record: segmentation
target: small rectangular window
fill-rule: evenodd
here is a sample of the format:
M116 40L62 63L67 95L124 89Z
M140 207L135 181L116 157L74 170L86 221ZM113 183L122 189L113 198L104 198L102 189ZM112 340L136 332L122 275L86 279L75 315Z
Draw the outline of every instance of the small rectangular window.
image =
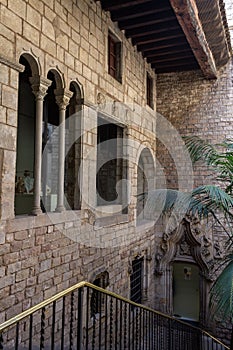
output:
M121 58L121 43L113 34L109 33L108 38L108 71L110 75L120 82L121 82L121 63L122 65Z
M141 258L137 258L132 261L132 272L130 276L130 299L135 302L138 303L142 303L142 299L143 279L143 257Z
M153 80L147 72L146 89L147 87L146 93L147 101L147 105L151 107L153 110Z

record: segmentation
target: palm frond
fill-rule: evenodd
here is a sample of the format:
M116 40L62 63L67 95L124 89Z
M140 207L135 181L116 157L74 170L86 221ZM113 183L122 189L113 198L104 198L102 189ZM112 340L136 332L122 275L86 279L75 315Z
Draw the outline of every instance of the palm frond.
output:
M228 193L232 193L233 189L233 139L226 139L223 143L215 145L210 144L196 136L188 136L184 137L185 143L190 154L193 163L198 162L196 161L201 160L205 162L207 166L211 166L216 173L216 179L224 184L225 191ZM217 150L217 147L220 147L226 150L221 152Z
M210 291L210 307L211 315L215 317L219 317L222 319L233 318L233 256L231 256L231 259L227 266L226 266L213 285Z
M145 212L146 216L153 217L157 217L161 214L166 214L176 216L177 224L182 221L186 214L197 216L201 219L205 219L212 217L218 225L222 227L222 228L228 236L229 240L233 245L233 235L231 231L233 216L232 212L233 206L233 198L219 187L212 185L205 185L194 189L192 192L183 192L171 189L158 189L138 195L138 200L146 200ZM226 228L219 219L217 213L222 212L225 216L229 226Z
M177 190L169 189L158 189L151 191L147 193L143 193L137 196L139 200L147 199L147 210L150 210L151 213L160 211L164 213L173 210L178 214L180 213L183 214L189 213L196 214L201 218L205 218L217 211L221 211L228 214L233 219L233 214L230 212L233 208L233 198L223 190L217 186L211 185L205 185L196 188L191 192L182 192Z
M220 155L219 153L214 146L203 140L197 136L187 136L182 138L184 139L187 148L190 154L191 159L193 163L197 162L199 160L203 160L207 165L211 165L215 164L216 160L218 160Z
M147 198L147 209L151 212L149 213L156 212L166 213L168 212L175 209L175 212L185 214L188 210L191 199L191 194L171 189L158 189L150 191L148 193L140 195L142 196L146 196Z
M233 218L233 214L230 212L233 208L233 198L227 193L219 187L214 185L205 185L198 187L193 190L191 196L192 196L192 200L190 204L190 211L193 213L197 213L201 218L206 217L210 214L212 215L213 212L220 211L229 215L229 217Z

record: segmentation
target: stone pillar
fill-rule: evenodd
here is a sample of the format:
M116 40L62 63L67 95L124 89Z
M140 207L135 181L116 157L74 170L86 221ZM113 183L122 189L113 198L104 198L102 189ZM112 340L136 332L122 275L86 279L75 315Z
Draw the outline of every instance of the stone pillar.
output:
M59 107L59 158L58 167L59 165L58 174L58 190L57 188L58 193L57 206L56 211L58 212L62 212L65 210L64 203L64 184L65 162L65 120L66 108L69 103L70 99L71 98L73 93L70 91L66 91L58 89L54 91L56 96L56 101Z
M36 76L29 79L32 85L32 90L35 96L36 102L36 117L35 115L36 120L35 143L35 149L34 172L34 198L32 212L30 212L34 215L38 215L42 214L40 203L41 181L41 176L42 154L42 134L43 112L43 104L44 98L47 92L48 87L51 85L51 81L45 78L40 77Z

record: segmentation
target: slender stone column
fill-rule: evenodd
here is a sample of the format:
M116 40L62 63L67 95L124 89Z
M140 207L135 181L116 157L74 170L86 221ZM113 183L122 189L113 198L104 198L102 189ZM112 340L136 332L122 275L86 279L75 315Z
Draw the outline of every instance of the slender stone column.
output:
M56 210L57 212L61 212L65 210L64 203L64 186L65 164L65 120L66 108L69 103L70 99L71 98L73 93L70 91L64 91L63 89L63 93L62 95L60 90L55 90L56 100L57 103L59 107L59 158L58 167L59 165L58 174L58 193L57 206Z
M45 96L47 92L48 87L51 85L51 81L45 78L40 77L36 76L29 79L32 85L32 90L35 96L36 102L36 117L35 140L35 146L34 169L34 196L32 212L30 212L34 215L38 215L42 214L40 203L41 181L41 175L42 153L42 133L43 111L43 101Z

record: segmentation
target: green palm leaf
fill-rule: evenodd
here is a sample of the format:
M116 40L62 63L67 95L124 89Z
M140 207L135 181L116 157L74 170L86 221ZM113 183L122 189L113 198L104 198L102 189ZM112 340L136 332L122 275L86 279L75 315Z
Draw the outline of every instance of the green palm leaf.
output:
M207 166L211 166L213 170L217 173L216 179L220 181L224 184L225 190L226 192L231 193L233 188L233 140L229 139L220 144L214 146L196 136L191 136L187 137L184 137L185 142L193 163L201 160L205 162ZM223 152L218 151L216 147L226 150Z
M147 204L146 209L150 211L150 215L153 211L158 212L166 213L172 210L174 210L176 214L197 214L201 218L206 218L210 215L213 216L215 211L221 211L228 214L232 219L233 217L231 210L233 207L233 198L223 190L217 186L211 185L206 185L195 188L192 192L181 192L177 190L169 189L159 189L151 191L147 193L143 193L137 196L139 200L147 199Z
M219 317L222 319L226 319L231 318L231 323L233 320L233 255L230 256L230 261L219 276L213 285L210 291L210 308L211 314L215 317Z
M184 140L191 157L193 163L198 162L196 161L203 160L208 165L214 165L217 160L218 160L220 155L219 153L214 146L201 139L197 136L186 136L188 137L184 137Z

